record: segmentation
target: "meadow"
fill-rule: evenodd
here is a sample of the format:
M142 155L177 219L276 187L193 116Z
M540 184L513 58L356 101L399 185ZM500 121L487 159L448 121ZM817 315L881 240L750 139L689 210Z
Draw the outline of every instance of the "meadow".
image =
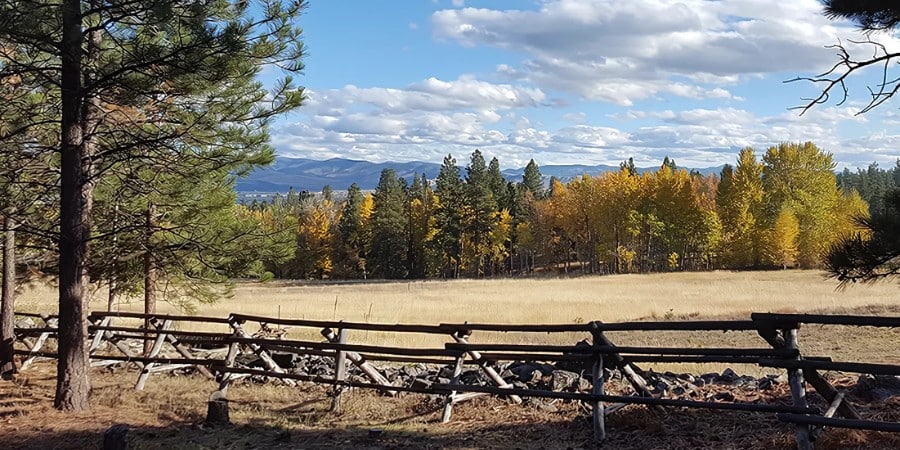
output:
M743 272L729 271L640 275L614 275L567 278L462 280L334 284L273 282L239 284L231 298L197 306L197 315L224 317L231 312L274 317L319 320L340 320L374 323L434 324L443 323L582 323L594 320L609 322L635 320L663 320L725 318L748 319L751 312L820 312L824 313L893 314L900 312L900 285L891 282L868 285L851 285L841 289L835 280L827 279L823 271L785 271ZM810 352L849 357L867 355L874 361L900 359L880 343L900 338L898 330L856 329L850 335L834 328L807 328L801 334L801 345ZM763 342L753 333L701 334L699 333L615 333L610 337L620 345L672 345L674 341L688 346L722 345L759 346ZM358 332L350 336L351 342L403 346L443 346L446 336L400 335L372 332ZM499 334L475 333L472 342L499 342L571 344L587 336L577 334ZM17 311L56 311L55 292L51 286L38 286L24 291L17 301ZM321 339L317 330L296 328L288 330L288 339ZM91 309L106 309L106 293L95 291ZM140 300L117 305L121 311L143 311ZM184 313L163 302L159 307L160 312ZM211 326L204 331L229 331Z
M614 275L568 278L499 279L335 284L316 283L296 284L280 282L238 284L232 298L224 298L214 304L198 304L196 313L205 316L226 316L231 312L303 319L398 323L486 322L501 323L568 323L600 320L609 322L626 320L701 317L744 316L752 312L803 312L815 310L837 310L870 306L885 307L900 305L900 285L888 282L869 285L850 285L843 289L821 271L787 271L741 272L719 271L639 275ZM56 291L51 285L27 288L17 299L17 311L56 312ZM92 295L91 310L106 309L106 293L98 290ZM140 299L119 303L117 308L123 311L143 311ZM160 312L183 313L163 302L159 307Z

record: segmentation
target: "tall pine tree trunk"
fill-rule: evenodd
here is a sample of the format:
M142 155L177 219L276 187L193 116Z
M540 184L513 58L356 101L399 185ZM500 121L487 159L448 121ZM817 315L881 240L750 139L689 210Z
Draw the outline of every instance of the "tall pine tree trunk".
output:
M61 114L61 167L59 263L59 314L57 387L54 405L63 411L81 411L89 409L89 398L88 361L85 343L87 335L84 303L85 295L83 276L87 239L90 230L86 221L85 176L82 165L84 160L81 71L83 36L81 26L81 0L64 0L62 4Z
M146 211L146 224L144 263L144 310L145 314L152 314L156 313L156 292L157 270L153 255L152 239L155 225L155 207L151 202ZM145 354L149 355L153 342L150 335L145 334L144 347ZM145 319L145 329L151 329L150 317Z
M115 305L119 288L117 280L118 272L118 224L117 222L119 210L118 199L116 201L113 218L113 235L111 241L113 252L111 264L111 270L112 276L109 282L108 301L107 309L110 313L115 309Z
M15 339L14 330L15 272L15 231L16 224L11 211L6 211L5 218L5 230L3 250L3 273L1 298L2 302L2 308L0 308L0 373L3 379L11 379L16 372L13 343Z

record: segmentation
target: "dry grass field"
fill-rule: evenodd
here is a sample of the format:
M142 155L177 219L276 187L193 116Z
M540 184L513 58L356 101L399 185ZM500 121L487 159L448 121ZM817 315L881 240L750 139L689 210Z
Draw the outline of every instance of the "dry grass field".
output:
M304 319L357 321L379 323L414 323L433 324L445 322L538 323L568 323L600 320L609 322L647 318L671 318L745 316L751 312L790 312L855 308L867 306L886 307L900 305L900 285L893 283L849 286L839 291L837 281L827 279L822 271L712 272L635 275L615 275L558 279L524 279L425 281L354 284L289 284L277 282L261 284L250 283L238 285L234 296L209 305L198 305L197 314L208 316L226 316L231 312ZM55 288L44 286L27 289L17 299L17 310L53 312L57 309ZM91 309L105 309L105 292L95 292ZM139 301L118 305L122 311L143 311ZM180 313L164 303L160 308L161 312Z

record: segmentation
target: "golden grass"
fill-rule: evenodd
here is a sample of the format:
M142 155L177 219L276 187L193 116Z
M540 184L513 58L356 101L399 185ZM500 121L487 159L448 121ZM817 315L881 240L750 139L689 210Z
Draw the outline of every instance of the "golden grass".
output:
M231 312L320 320L339 320L390 323L490 322L499 323L568 323L594 320L619 321L651 317L720 316L746 315L751 312L779 312L871 306L891 306L900 304L900 286L893 283L851 286L839 291L837 282L827 279L821 271L711 272L638 275L616 275L559 279L523 279L424 281L338 285L318 284L292 286L278 283L238 285L234 297L209 305L199 305L198 314L210 316L225 316ZM26 290L17 301L17 310L56 311L56 290L45 286ZM105 295L99 291L91 304L92 310L105 308ZM119 305L122 311L141 311L140 302L133 302ZM167 304L162 304L160 311L179 313Z

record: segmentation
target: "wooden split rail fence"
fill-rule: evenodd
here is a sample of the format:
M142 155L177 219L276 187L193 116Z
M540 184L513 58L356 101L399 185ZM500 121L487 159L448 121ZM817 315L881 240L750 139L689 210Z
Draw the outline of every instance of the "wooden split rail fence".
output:
M134 388L142 390L151 374L191 367L219 383L210 400L210 414L227 414L227 388L234 380L249 376L272 377L294 386L298 381L333 385L333 410L340 410L342 391L348 387L375 389L389 396L402 392L444 395L443 421L449 421L455 404L483 395L498 395L518 404L526 397L582 401L591 405L595 438L599 443L606 435L605 416L628 404L644 404L655 408L682 407L776 413L778 420L794 424L799 449L811 449L816 438L826 426L900 432L900 423L864 420L853 405L819 373L824 370L884 375L900 375L899 365L833 361L829 358L801 355L798 336L802 324L889 327L900 328L900 318L834 315L775 314L753 313L750 320L632 322L541 325L474 324L404 325L287 319L238 314L224 318L117 312L95 312L89 316L91 366L133 362L141 371ZM792 404L772 404L702 401L659 397L652 394L637 363L709 363L750 364L786 370L792 394ZM576 362L591 370L592 392L566 392L512 387L495 369L497 361ZM756 332L767 345L754 348L714 347L693 348L616 346L607 334L625 331ZM427 385L393 386L373 362L440 364L454 368L449 382ZM568 333L590 338L591 345L549 345L474 343L469 338L475 333ZM17 315L42 319L42 326L16 328L17 339L27 347L16 352L24 356L23 369L39 357L57 357L54 353L43 349L49 338L55 337L56 317L23 313ZM449 336L449 342L438 348L416 348L348 343L351 332L373 332ZM333 377L293 373L277 363L275 353L332 357L335 365ZM633 387L634 395L609 395L604 389L604 373L617 369ZM284 339L284 326L318 329L324 341ZM479 367L491 385L464 384L459 377L465 365ZM807 384L831 406L824 413L808 405ZM235 361L242 351L253 352L264 368L240 367ZM345 362L358 366L366 381L348 379ZM205 327L220 327L222 331L187 331L200 323ZM250 323L258 327L260 332L247 331Z

